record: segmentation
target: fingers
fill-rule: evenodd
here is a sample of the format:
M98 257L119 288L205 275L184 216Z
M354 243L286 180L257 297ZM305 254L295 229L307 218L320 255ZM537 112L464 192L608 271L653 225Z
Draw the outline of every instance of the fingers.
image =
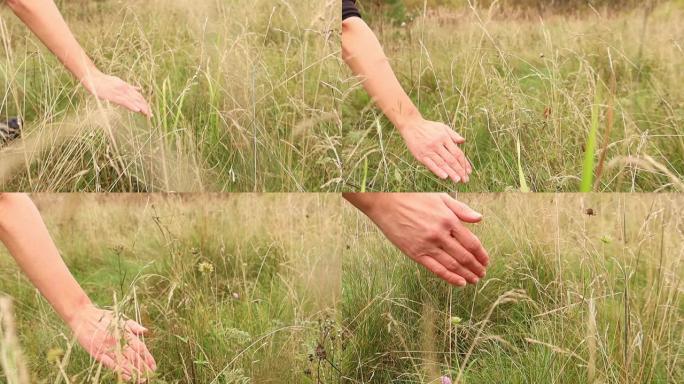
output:
M131 95L130 97L133 99L138 111L149 118L153 117L152 116L151 109L149 105L145 99L139 91L132 87L129 91Z
M101 83L97 86L93 87L93 94L97 97L111 102L126 108L133 112L140 113L149 118L153 117L152 116L151 108L141 93L141 88L136 86L131 85L116 77L110 77L105 82Z
M143 357L138 354L129 344L124 349L122 353L125 358L125 365L132 367L131 371L135 374L136 377L147 377L151 370L147 367Z
M119 353L112 347L105 354L101 354L96 358L104 365L108 368L121 374L123 379L127 381L135 379L139 382L143 382L139 379L146 379L156 368L156 364L144 343L135 336L134 331L141 335L147 331L144 327L129 319L124 325L126 344L124 348Z
M465 172L465 182L469 182L469 176L472 172L472 168L469 162L463 152L453 141L448 141L445 143L445 147L450 154L458 161L458 163Z
M434 161L433 161L431 157L427 156L422 159L423 164L427 167L427 168L441 179L445 179L449 177L449 174L445 171Z
M446 174L446 176L441 178L445 179L447 177L456 183L461 180L459 174L449 166L443 158L439 155L437 153L429 155L429 158L435 166L439 169L442 174Z
M155 371L157 367L156 368L156 363L153 357L150 353L146 345L135 336L129 336L128 341L129 346L137 355L144 363L147 369L151 371Z
M459 144L463 144L466 142L465 138L464 138L456 132L450 128L448 130L450 138L452 139L454 143Z
M447 165L458 177L458 179L464 182L468 182L468 176L465 167L463 167L457 157L447 150L447 149L444 145L437 148L437 153L444 161ZM457 152L461 151L457 148L455 148ZM457 182L458 180L453 180Z
M134 334L138 336L145 335L148 331L146 328L136 322L132 320L127 320L125 324L125 328Z
M130 332L125 336L128 344L127 351L129 360L133 362L135 367L141 372L152 372L157 369L156 362L146 346L137 336L141 336L148 332L146 328L132 320L127 320L125 324L126 330Z
M447 234L442 241L442 248L452 260L450 263L457 269L449 269L465 278L469 283L476 284L486 273L486 267L477 259L475 255L468 250L454 238ZM448 267L450 266L444 263L442 263ZM466 274L462 273L464 269Z
M467 281L462 277L455 273L451 271L434 258L429 256L425 256L416 259L417 262L422 265L434 274L443 280L454 286L463 287L467 285Z
M448 195L444 194L443 197L443 201L452 212L462 221L469 223L478 223L483 219L483 215L474 210L464 203L457 200Z
M113 357L109 355L103 355L98 358L98 360L102 365L111 370L120 374L122 378L126 381L130 381L132 377L132 373L128 367L122 365L117 363Z
M453 155L457 157L466 171L469 176L473 171L472 166L463 153L457 146L451 146L447 144L447 148ZM453 130L449 128L448 132L451 139L454 144L459 145L464 144L467 140ZM454 147L457 151L455 153Z
M123 93L118 100L112 100L134 112L140 113L148 117L148 118L152 116L150 107L142 95L133 87L127 84L126 83L126 88Z
M460 222L455 222L450 233L458 243L475 257L480 264L485 267L489 264L490 258L486 250L479 239L467 228ZM469 223L477 223L481 221L483 216L464 203L457 200L448 195L444 194L442 200L447 206L461 221Z
M449 271L459 276L464 279L468 283L472 284L476 284L479 282L480 278L473 272L457 261L455 258L443 251L435 253L433 257L437 262Z
M490 259L487 252L478 238L467 228L463 224L459 223L452 228L452 236L460 245L473 255L481 265L486 267L489 263Z
M442 179L450 178L453 182L457 183L460 181L467 182L469 181L468 170L469 164L461 150L451 142L448 143L441 146L433 153L423 158L423 162L432 172ZM457 154L455 156L446 146L450 145L452 150Z

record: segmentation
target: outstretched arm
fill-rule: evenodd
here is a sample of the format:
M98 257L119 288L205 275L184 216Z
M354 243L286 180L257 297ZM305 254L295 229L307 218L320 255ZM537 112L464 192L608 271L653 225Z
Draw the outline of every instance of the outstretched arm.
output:
M113 313L96 308L67 268L50 236L36 207L26 194L0 194L0 238L25 274L73 331L80 344L94 357L108 367L121 373L124 378L140 377L156 369L154 360L143 343L138 339L146 330L140 325L130 320L124 322L118 327L118 322ZM118 339L127 340L127 345L117 351ZM122 337L116 338L117 332Z
M399 83L380 44L375 35L365 22L360 17L349 17L342 22L342 46L343 58L352 70L354 74L362 78L364 87L382 111L400 132L413 156L439 177L443 179L450 178L455 182L467 182L472 171L471 165L458 145L463 144L466 140L445 124L425 120Z
M367 193L348 193L343 196L372 220L392 243L406 255L452 285L461 286L468 284L476 284L485 276L490 257L478 239L463 223L479 223L483 216L466 205L445 194Z
M84 86L91 93L97 97L125 107L132 111L141 113L147 116L151 116L151 110L148 104L137 88L116 77L106 75L99 71L72 34L53 0L7 0L7 4L13 11L61 62Z

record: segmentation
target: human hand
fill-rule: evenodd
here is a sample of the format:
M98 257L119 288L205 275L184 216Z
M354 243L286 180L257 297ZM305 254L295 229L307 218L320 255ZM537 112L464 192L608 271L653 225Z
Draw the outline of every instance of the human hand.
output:
M91 70L80 81L88 91L96 97L116 104L124 107L134 112L140 113L148 117L152 117L151 108L140 92L141 88L130 85L118 77L107 75L97 70Z
M469 176L472 172L472 167L463 152L458 146L466 140L445 124L429 121L422 118L418 118L402 124L398 127L410 151L417 160L442 179L450 178L455 183L460 181L465 183L469 181Z
M463 223L479 223L483 216L446 194L346 194L345 198L364 212L377 225L390 241L409 257L452 285L464 286L468 283L475 284L485 275L490 258L479 240Z
M120 374L123 379L127 381L134 380L139 383L143 383L156 369L156 363L146 346L140 339L148 330L134 321L117 318L113 312L99 309L90 304L77 312L68 322L79 344L95 359L106 367Z

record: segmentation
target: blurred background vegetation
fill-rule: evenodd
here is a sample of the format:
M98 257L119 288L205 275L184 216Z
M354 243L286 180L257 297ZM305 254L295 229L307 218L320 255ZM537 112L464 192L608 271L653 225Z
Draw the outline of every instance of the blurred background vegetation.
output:
M400 22L418 12L425 6L429 8L442 7L455 9L469 7L471 4L476 7L497 7L503 10L512 10L530 12L540 14L551 12L579 12L589 10L593 8L616 9L651 8L663 0L360 0L361 6L367 9L382 10L384 14Z
M594 191L659 191L684 189L684 94L681 90L684 40L684 0L653 1L463 0L358 0L364 18L378 37L402 86L427 119L446 122L467 139L463 147L477 174L466 186L438 181L415 161L395 127L372 107L372 101L359 85L342 104L343 120L346 154L348 185L362 185L369 191L503 191L525 189L536 191L579 191L584 180L594 177ZM599 151L589 144L595 139L603 143Z

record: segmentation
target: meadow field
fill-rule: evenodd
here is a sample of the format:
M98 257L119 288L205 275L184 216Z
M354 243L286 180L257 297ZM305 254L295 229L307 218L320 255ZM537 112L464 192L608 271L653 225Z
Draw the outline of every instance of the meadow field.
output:
M342 308L344 343L343 371L349 383L446 383L446 376L454 383L678 383L684 382L684 304L682 297L684 245L684 199L678 195L570 194L462 194L458 197L483 213L485 220L473 229L488 249L492 260L487 276L478 286L456 289L433 277L395 249L364 216L350 209L344 216L349 229L343 261Z
M4 96L0 102L1 118L20 116L25 121L24 139L0 150L0 187L6 191L184 191L289 191L339 189L342 172L339 105L340 95L340 14L338 1L273 0L134 0L56 1L75 35L100 69L141 87L155 114L151 120L100 103L85 91L6 6L0 12L0 88Z
M527 191L546 192L569 191L684 191L684 92L680 86L684 77L684 1L630 2L632 6L588 7L583 0L584 8L516 7L510 4L564 4L572 1L358 0L365 19L378 36L404 88L427 118L448 123L468 140L463 149L474 165L475 173L467 186L438 180L412 158L396 129L380 114L353 75L349 74L342 106L344 139L345 183L349 189L375 191ZM620 4L629 2L596 1L592 4Z
M340 243L341 199L337 196L315 195L170 195L33 195L67 264L91 298L103 308L112 308L144 324L152 332L145 340L158 365L158 376L150 383L336 383L339 376L340 340L338 315L341 275ZM0 252L0 296L12 298L19 345L34 382L67 383L113 383L117 380L108 371L98 378L96 366L82 349L73 343L70 333L46 302L21 274L3 248ZM1 355L7 357L6 336L0 339ZM4 372L13 367L2 366L0 370L0 382L5 382Z

